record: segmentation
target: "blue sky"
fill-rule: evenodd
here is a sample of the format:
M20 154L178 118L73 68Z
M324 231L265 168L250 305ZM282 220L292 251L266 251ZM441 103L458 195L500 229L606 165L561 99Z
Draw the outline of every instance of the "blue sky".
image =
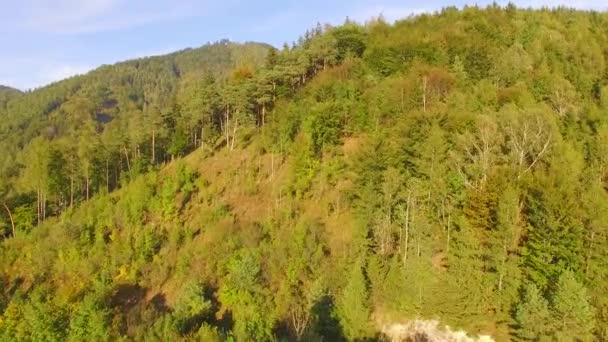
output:
M362 21L381 13L390 21L423 12L430 12L449 5L479 4L484 5L492 1L438 0L415 1L403 0L262 0L255 1L233 0L208 1L204 0L0 0L2 10L0 16L0 84L25 89L35 88L72 75L85 72L101 65L143 56L163 54L188 47L197 47L207 42L227 38L234 41L262 41L278 46L294 40L308 28L313 27L317 22L339 24L348 16L352 19ZM513 0L517 5L523 7L555 6L562 4L577 8L606 10L608 6L604 0ZM504 5L508 1L496 1Z

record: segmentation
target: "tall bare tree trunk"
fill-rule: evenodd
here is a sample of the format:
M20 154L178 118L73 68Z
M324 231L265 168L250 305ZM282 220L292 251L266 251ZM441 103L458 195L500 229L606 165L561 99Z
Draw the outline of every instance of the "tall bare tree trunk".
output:
M123 148L126 160L127 166L128 171L130 172L131 168L130 170L130 165L128 152L126 146L123 145Z
M292 324L294 329L296 333L297 340L301 339L303 334L307 327L310 317L310 313L304 308L295 308L291 313Z
M231 151L234 150L235 145L236 135L238 127L238 116L235 120L234 126L233 129L232 141L231 142L230 149Z
M41 221L41 197L40 190L38 187L37 192L37 224L40 225Z
M426 94L427 90L427 77L425 76L424 75L422 83L423 97L423 111L426 112L427 98Z
M9 217L11 223L12 233L13 239L16 235L15 234L15 226L12 214L9 208L6 204L7 203L3 202L3 205L7 212L9 216Z

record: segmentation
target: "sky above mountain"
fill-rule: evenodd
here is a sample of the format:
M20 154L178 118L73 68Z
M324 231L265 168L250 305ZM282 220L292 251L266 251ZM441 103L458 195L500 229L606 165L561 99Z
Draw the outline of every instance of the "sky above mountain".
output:
M339 24L347 17L361 22L380 14L390 21L425 12L430 12L452 5L460 7L466 4L476 4L483 6L493 1L433 0L422 1L396 0L309 0L305 1L285 0L280 1L270 0L253 1L233 0L211 1L197 0L23 0L3 2L0 14L0 83L25 90L41 86L70 76L88 71L100 65L138 57L163 54L188 47L196 47L208 42L226 38L235 41L263 41L279 47L285 42L292 42L307 29L315 26L316 22ZM607 10L608 6L604 0L514 0L519 7L533 7L565 5L581 9ZM508 1L497 1L503 5Z

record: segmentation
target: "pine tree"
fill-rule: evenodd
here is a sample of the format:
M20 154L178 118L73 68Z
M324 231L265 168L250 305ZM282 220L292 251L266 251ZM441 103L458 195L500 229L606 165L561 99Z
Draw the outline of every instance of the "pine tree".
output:
M593 337L592 333L595 325L594 315L594 311L589 302L589 298L584 286L576 280L573 272L567 270L562 273L557 281L557 285L551 297L551 311L553 316L555 327L555 336L558 341L575 340L592 341Z
M366 280L364 275L361 261L357 261L353 266L347 284L337 302L336 314L341 324L346 337L350 340L354 340L359 338L363 338L369 335L370 325L370 308L369 297Z
M547 301L542 295L537 287L532 282L526 286L522 300L516 307L515 312L515 318L518 325L518 336L525 340L537 340L547 336L551 329L550 320L551 319Z

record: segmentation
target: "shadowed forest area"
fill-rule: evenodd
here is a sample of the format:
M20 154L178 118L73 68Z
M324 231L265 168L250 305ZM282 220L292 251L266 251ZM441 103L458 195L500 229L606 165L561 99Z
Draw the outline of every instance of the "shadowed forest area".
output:
M346 20L342 26L318 25L280 49L261 43L236 43L224 40L193 49L101 67L89 73L26 92L0 86L0 284L0 340L15 341L174 341L384 341L383 326L417 320L435 320L472 336L487 335L496 340L606 341L608 334L608 13L564 9L527 10L496 6L449 8L388 23L380 16L362 24Z

